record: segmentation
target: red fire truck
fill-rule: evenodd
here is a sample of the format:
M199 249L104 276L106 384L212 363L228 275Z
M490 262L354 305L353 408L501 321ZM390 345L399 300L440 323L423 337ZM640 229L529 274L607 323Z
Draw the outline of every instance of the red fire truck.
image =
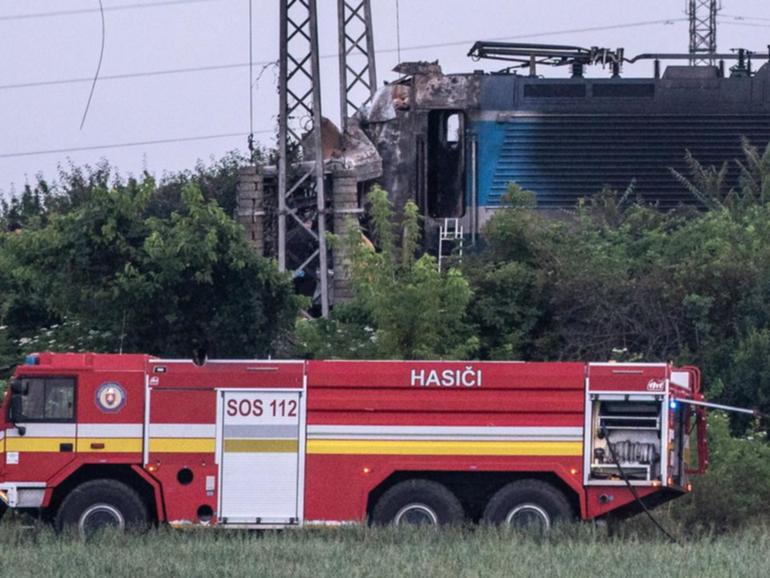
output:
M626 516L690 491L689 475L706 469L707 451L699 374L696 368L674 368L668 364L354 361L209 361L203 364L138 355L39 353L17 367L5 397L0 442L0 497L8 507L37 512L60 528L77 525L84 534L105 525L128 527L159 523L246 528L273 528L314 524L377 523L445 524L468 521L548 527L557 519L593 519L609 515ZM690 457L691 438L698 455Z

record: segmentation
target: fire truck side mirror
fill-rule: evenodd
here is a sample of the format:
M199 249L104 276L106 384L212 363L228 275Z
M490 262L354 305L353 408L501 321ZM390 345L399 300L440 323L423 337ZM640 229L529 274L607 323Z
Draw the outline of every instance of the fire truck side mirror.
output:
M25 384L20 380L13 380L10 385L11 387L11 396L8 414L8 419L12 424L16 425L16 423L22 416L22 405L23 397L26 392ZM23 426L16 426L19 434L23 436L26 432L26 428Z
M12 395L25 395L27 392L24 384L22 380L18 379L14 379L10 382L10 386Z

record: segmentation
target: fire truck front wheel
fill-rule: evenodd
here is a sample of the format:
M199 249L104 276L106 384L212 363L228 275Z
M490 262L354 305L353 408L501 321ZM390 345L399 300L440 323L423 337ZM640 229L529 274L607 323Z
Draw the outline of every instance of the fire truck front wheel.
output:
M54 522L57 530L61 531L67 528L76 528L82 537L89 537L98 531L112 526L122 531L129 529L141 531L148 526L148 516L146 507L138 493L122 482L109 479L99 479L86 482L74 488L63 501L58 511Z
M555 521L570 521L574 516L569 502L562 492L549 484L538 480L519 480L506 485L493 495L485 509L483 516L483 521L495 525L505 525L542 533L548 533Z
M456 496L442 484L427 480L415 479L398 483L384 493L377 502L372 514L373 523L382 525L391 524L398 526L403 525L434 525L457 524L462 522L464 518L464 510Z

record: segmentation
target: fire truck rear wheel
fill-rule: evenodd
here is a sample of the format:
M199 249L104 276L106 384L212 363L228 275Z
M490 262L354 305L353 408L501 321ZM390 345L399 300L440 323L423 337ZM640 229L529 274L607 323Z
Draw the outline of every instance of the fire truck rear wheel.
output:
M121 531L130 530L140 531L146 529L148 525L147 509L137 492L122 482L108 479L100 479L83 483L70 492L62 502L55 519L55 526L58 531L76 527L81 536L88 538L98 531L110 527L116 528Z
M508 484L495 493L486 507L482 518L484 522L497 525L504 525L542 533L548 533L556 521L569 521L574 517L571 505L563 493L549 484L536 480L519 480Z
M442 484L427 480L408 480L397 484L385 492L378 501L372 513L373 523L382 525L391 524L398 526L403 525L433 525L458 524L464 520L464 510L456 496Z

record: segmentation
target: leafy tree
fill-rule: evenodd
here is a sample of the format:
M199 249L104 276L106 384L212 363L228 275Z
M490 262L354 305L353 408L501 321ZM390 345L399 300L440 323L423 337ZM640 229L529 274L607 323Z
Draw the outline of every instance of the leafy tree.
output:
M766 413L770 408L770 328L764 328L760 330L750 329L747 335L740 337L736 342L727 370L720 376L729 387L724 387L721 396L728 403L745 407L755 407L762 408ZM747 416L735 416L734 420L738 422L740 429L744 430L751 425L751 419ZM770 427L770 423L765 419L764 428Z
M481 357L492 359L536 359L547 357L551 348L550 315L548 308L550 290L548 278L552 268L547 263L562 231L562 223L544 218L536 212L534 194L516 185L511 185L505 198L506 204L489 222L484 231L485 246L482 251L466 259L462 269L473 287L474 297L469 306L469 318L477 329Z
M337 306L329 320L299 322L297 329L301 354L313 356L392 358L399 359L468 358L476 353L478 341L466 319L466 309L471 298L469 283L456 268L444 274L439 272L435 258L428 255L416 258L419 239L419 220L417 206L410 202L405 206L403 222L399 225L401 241L397 244L393 221L393 212L384 190L376 187L369 195L373 239L378 249L362 240L359 228L351 222L349 238L336 240L344 244L349 254L354 298L351 303Z
M270 353L273 341L292 324L298 305L287 276L279 274L273 264L256 255L246 241L240 228L213 200L205 200L199 187L191 182L182 189L178 207L166 220L150 214L151 201L158 191L152 178L104 187L92 186L77 205L63 212L49 212L45 222L0 236L0 285L4 290L0 300L0 324L8 327L8 337L16 344L16 354L38 347L75 350L138 351L175 356L190 356L196 349L220 356L251 356Z
M725 162L718 168L714 166L704 166L688 151L685 158L690 176L685 176L671 168L672 175L705 207L712 210L725 208L733 210L764 204L770 200L770 144L761 152L744 137L742 143L743 161L735 160L739 173L739 188L727 188L727 181L730 170L729 162Z
M246 160L243 156L236 153L229 153L222 158L207 164L201 161L197 163L194 169L164 175L151 199L147 209L149 214L162 218L167 218L175 211L181 210L182 192L184 188L192 184L197 186L205 200L215 200L227 215L234 215L237 203L237 188L239 168L243 166ZM259 150L255 151L257 158L261 158L263 153Z
M293 294L289 276L279 274L273 264L258 256L245 241L242 230L213 200L206 202L196 185L187 185L182 192L185 211L172 213L169 220L154 218L147 219L148 234L144 241L139 276L127 270L123 273L128 287L136 287L136 294L141 295L146 291L153 306L153 311L145 310L141 325L146 329L140 334L143 342L154 344L154 350L187 351L192 344L220 357L265 355L270 352L275 339L294 322L299 301Z
M138 178L132 177L124 178L116 168L104 160L94 165L77 166L71 163L60 166L56 181L52 183L38 175L34 183L25 185L20 194L11 196L10 200L0 199L0 223L3 231L47 223L48 214L69 212L89 202L94 191L116 187L133 187L151 177L145 172ZM182 189L191 184L198 186L205 200L215 200L227 215L233 215L236 208L237 186L239 168L245 163L245 157L232 151L220 159L209 162L198 161L194 169L163 174L150 198L144 211L146 215L168 218L173 212L183 210ZM254 155L260 159L266 154L258 149Z

